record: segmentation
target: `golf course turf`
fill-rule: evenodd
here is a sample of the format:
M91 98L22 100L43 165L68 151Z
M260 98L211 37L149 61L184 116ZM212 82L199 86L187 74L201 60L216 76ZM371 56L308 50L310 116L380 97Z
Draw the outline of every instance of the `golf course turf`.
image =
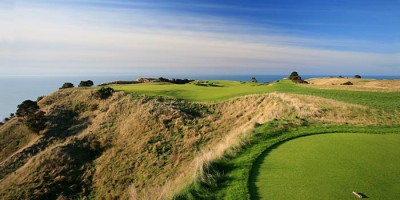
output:
M400 175L400 150L398 146L400 143L400 135L394 134L373 134L351 133L337 133L333 134L324 134L302 137L288 141L271 149L257 166L254 166L256 193L252 198L257 199L356 199L352 192L354 191L362 194L370 199L400 199L400 182L398 178Z

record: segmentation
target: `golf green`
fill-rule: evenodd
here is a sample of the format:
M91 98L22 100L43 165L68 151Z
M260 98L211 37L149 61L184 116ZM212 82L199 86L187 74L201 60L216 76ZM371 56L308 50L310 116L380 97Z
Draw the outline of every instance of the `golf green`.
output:
M252 199L354 199L358 198L351 192L355 191L371 199L400 199L400 134L366 134L344 133L336 133L334 134L323 134L303 137L288 141L270 150L260 162L255 164L253 174L256 178L254 184L249 184L256 187L252 195Z

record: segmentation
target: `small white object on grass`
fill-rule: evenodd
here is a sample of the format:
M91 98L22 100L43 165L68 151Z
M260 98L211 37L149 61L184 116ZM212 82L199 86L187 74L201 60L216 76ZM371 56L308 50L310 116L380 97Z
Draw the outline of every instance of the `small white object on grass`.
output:
M359 198L363 198L361 195L356 192L353 191L352 193Z

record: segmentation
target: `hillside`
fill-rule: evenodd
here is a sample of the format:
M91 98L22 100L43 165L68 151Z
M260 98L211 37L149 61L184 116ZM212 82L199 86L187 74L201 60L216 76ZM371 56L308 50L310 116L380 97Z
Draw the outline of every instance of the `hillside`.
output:
M267 123L283 120L293 126L304 127L315 125L321 126L344 125L356 127L377 126L395 127L400 124L399 103L391 100L398 98L399 92L386 92L378 93L359 91L347 93L349 91L319 89L306 86L299 86L285 80L269 85L244 83L224 81L208 82L205 86L194 83L182 85L168 84L154 84L116 85L111 87L119 91L106 100L97 99L94 94L97 88L76 88L59 90L43 98L38 104L49 120L47 128L38 135L30 131L19 118L15 118L0 126L0 196L4 199L72 199L78 198L99 199L168 199L188 188L194 182L206 179L208 167L213 161L222 157L227 151L247 145L255 135L254 130ZM190 198L184 195L174 197Z

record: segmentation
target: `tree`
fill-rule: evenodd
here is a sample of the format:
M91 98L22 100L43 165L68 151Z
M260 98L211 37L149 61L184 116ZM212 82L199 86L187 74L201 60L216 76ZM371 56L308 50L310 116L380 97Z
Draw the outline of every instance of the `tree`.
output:
M294 80L301 80L301 78L297 72L295 71L293 71L288 78L293 81Z
M112 96L113 92L114 94L114 89L108 87L104 88L106 87L102 87L102 88L96 91L95 96L101 99L106 99L111 96Z
M79 85L79 87L90 87L94 85L93 81L89 80L85 81L81 81Z
M293 81L291 82L303 84L308 84L308 82L303 80L302 79L297 72L293 71L288 78L291 80Z
M359 75L355 75L354 78L358 78L360 79L363 78Z
M73 88L74 86L72 83L68 82L67 82L62 85L63 86L58 89L62 89Z
M16 115L19 117L25 117L35 113L35 112L39 110L39 106L38 106L37 102L29 100L25 100L20 105L19 104L17 108Z
M46 121L45 113L42 111L38 111L40 112L37 112L28 116L25 122L25 124L28 128L36 133L38 133L46 128Z

